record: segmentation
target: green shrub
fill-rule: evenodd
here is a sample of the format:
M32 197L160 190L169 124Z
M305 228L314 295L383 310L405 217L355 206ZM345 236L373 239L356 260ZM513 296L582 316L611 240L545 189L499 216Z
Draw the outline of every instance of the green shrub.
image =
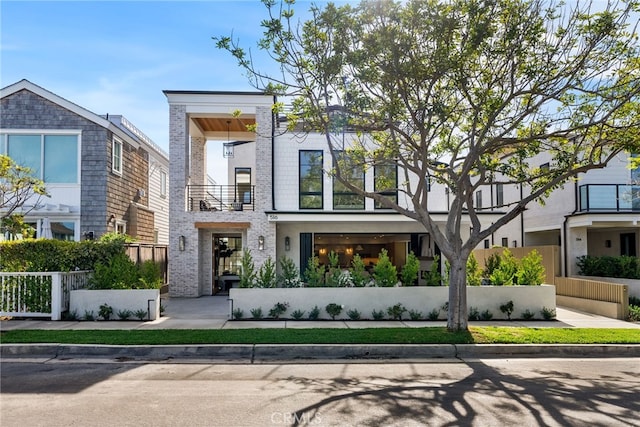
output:
M144 320L144 319L148 314L147 310L142 309L138 309L140 310L137 310L133 313L136 318L141 321Z
M469 256L466 267L466 275L467 285L472 286L480 286L482 279L482 271L479 266L478 262L473 253L472 252Z
M440 314L440 310L436 308L434 308L428 313L427 317L430 321L434 321L438 320Z
M501 262L501 258L499 253L494 253L488 257L485 263L485 268L483 272L483 276L486 277L490 277L495 270L499 268Z
M270 256L269 256L265 262L260 266L256 279L256 287L263 288L272 288L276 287L277 280L276 279L276 266Z
M439 257L440 256L436 255L432 263L429 271L424 272L423 277L425 280L427 286L441 286L443 278L439 270Z
M251 253L249 249L245 248L242 255L241 260L241 264L239 274L239 288L250 288L254 286L256 276L255 271L255 267Z
M480 320L487 321L491 320L493 317L493 315L490 310L487 309L480 313Z
M339 255L333 251L331 251L328 256L329 262L329 271L326 277L326 286L331 287L336 287L339 285L340 277L342 273L339 267Z
M156 263L151 260L148 260L139 265L139 280L140 284L136 287L143 289L157 289L161 288L163 283L161 271L160 267Z
M318 306L315 306L310 310L308 318L310 320L317 320L319 316L320 312L320 310Z
M517 279L516 275L518 271L518 261L509 250L505 248L501 257L499 265L496 269L495 268L489 277L492 284L498 286L510 286L514 284Z
M95 319L95 315L93 311L85 310L84 317L83 315L83 320L88 321L94 321Z
M330 315L333 320L335 320L335 317L339 315L344 307L341 305L334 303L329 303L325 308L326 312Z
M303 284L300 279L299 271L297 267L292 259L284 256L279 260L280 266L280 270L281 272L277 279L281 286L285 288L290 288L299 287Z
M281 303L282 302L277 302L269 312L269 317L271 317L275 319L279 319L279 317L287 311L289 305L287 302Z
M378 311L377 310L373 310L372 313L372 318L375 320L383 320L384 318L384 313L382 310Z
M505 303L500 305L500 308L499 306L501 312L507 315L508 320L511 320L511 315L514 309L514 305L513 301L509 301Z
M392 306L388 307L387 312L392 319L401 321L402 319L402 315L408 310L400 303L399 303Z
M596 257L587 255L579 257L577 263L580 275L590 276L609 277L621 278L640 279L640 261L638 257L624 256L608 256Z
M409 312L410 319L413 321L418 321L422 319L422 314L420 311L411 309Z
M531 320L535 317L535 313L534 313L527 309L521 314L521 318L525 320Z
M630 305L629 307L629 311L628 320L634 322L640 322L640 306L634 305Z
M395 266L391 263L386 249L382 249L380 253L376 264L373 269L373 278L376 286L385 287L392 287L396 285L398 281L397 271Z
M250 311L253 319L262 319L263 317L263 315L262 308L258 307L258 308L251 309Z
M129 289L138 287L140 283L138 269L131 259L124 253L119 253L113 257L105 264L100 262L96 264L93 275L90 280L91 289Z
M105 303L105 304L100 305L98 315L103 318L103 319L108 321L113 313L113 308L109 305Z
M544 306L541 310L541 313L545 321L546 320L551 320L555 319L556 315L556 310L545 307Z
M403 286L411 286L415 285L418 278L420 268L420 264L418 258L411 251L407 257L405 264L401 271L401 281Z
M232 314L232 318L236 320L241 320L244 316L244 312L242 309L238 308L234 309Z
M293 319L297 320L301 320L304 317L305 311L301 310L294 310L291 315Z
M480 320L480 315L479 310L475 307L469 307L468 312L468 320L471 321L476 321Z
M545 270L542 264L542 256L534 249L521 259L519 264L517 274L516 272L518 286L519 285L538 286L544 282L545 278Z
M117 315L120 320L126 320L133 315L133 312L129 310L125 309L123 310L119 310L117 313Z
M324 283L325 267L320 265L318 257L312 256L309 260L307 267L304 273L304 278L306 282L309 287L318 287L323 286Z
M360 320L361 316L361 313L356 309L352 309L354 310L348 310L347 312L347 316L352 320Z
M366 272L365 264L360 256L357 253L353 258L351 264L351 268L350 273L353 286L358 287L364 287L369 280L368 274Z

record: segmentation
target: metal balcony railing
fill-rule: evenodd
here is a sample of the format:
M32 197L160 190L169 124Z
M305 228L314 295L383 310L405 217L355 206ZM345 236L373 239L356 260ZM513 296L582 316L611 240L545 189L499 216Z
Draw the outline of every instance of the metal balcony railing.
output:
M187 185L188 211L233 211L254 210L255 185L242 184L238 185Z
M624 211L640 211L640 185L602 184L586 184L579 187L579 209L581 212L598 211L611 211L615 212Z

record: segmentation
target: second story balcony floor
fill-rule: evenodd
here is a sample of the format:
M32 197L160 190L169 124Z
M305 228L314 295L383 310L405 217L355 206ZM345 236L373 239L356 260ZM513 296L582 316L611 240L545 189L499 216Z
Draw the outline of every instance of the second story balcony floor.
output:
M223 211L241 211L248 210L253 211L255 208L255 185L242 184L240 185L191 185L187 186L187 196L188 200L187 207L187 211L208 211L212 212Z
M640 185L608 184L588 184L579 186L579 212L640 212Z

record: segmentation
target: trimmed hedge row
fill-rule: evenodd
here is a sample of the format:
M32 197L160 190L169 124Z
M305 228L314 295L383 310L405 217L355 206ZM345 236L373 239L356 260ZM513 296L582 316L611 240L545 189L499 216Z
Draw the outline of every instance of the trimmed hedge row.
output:
M577 263L580 275L635 279L640 279L640 261L637 257L625 256L605 256L597 257L588 255L579 257Z
M85 241L79 242L44 239L36 240L8 241L0 242L0 271L7 272L35 272L87 270L93 270L98 263L106 264L117 255L124 253L124 244L120 241L105 242L97 241Z

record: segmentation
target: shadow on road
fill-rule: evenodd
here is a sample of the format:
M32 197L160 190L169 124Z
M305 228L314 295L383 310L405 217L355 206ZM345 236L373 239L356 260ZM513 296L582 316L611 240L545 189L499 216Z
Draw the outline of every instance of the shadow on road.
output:
M640 402L637 397L640 381L632 382L616 375L596 376L586 380L584 375L579 378L567 372L537 370L535 378L526 378L516 373L509 373L479 361L466 363L471 369L471 374L462 379L447 382L449 376L444 372L437 377L410 376L391 380L387 378L347 379L338 378L330 381L319 381L300 378L289 378L311 393L328 396L295 411L291 417L293 426L318 425L317 420L327 421L327 414L353 415L360 426L419 425L457 426L464 425L607 425L639 425ZM632 378L639 378L636 372L627 374ZM416 424L407 423L409 419Z

